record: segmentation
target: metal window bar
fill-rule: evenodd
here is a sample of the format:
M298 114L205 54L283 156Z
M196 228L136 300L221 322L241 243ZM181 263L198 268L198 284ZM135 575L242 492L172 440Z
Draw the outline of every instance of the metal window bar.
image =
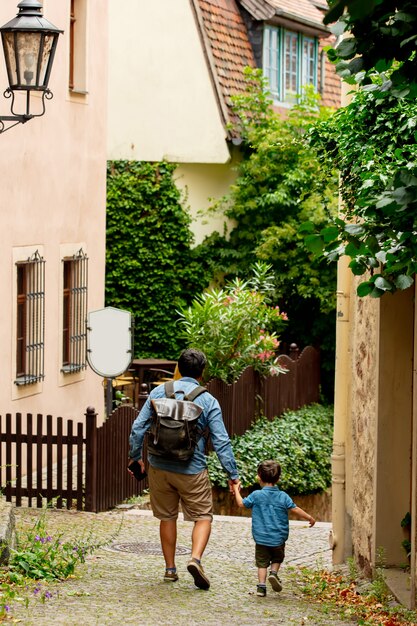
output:
M22 347L26 355L24 367L25 367L25 372L18 372L14 383L19 386L36 383L44 379L44 347L45 325L45 260L40 255L38 250L26 261L15 264L24 269L25 277L25 299L24 303L26 324L24 340L24 344Z
M68 361L62 364L61 372L68 374L77 372L87 368L87 331L86 327L87 309L88 279L88 258L81 248L78 252L71 257L64 258L63 262L70 263L69 296Z

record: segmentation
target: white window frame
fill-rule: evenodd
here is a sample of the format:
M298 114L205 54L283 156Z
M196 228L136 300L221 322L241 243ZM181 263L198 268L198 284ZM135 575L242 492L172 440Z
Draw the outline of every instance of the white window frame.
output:
M285 106L293 106L301 92L304 85L311 84L317 89L318 81L318 39L304 34L277 26L266 24L264 28L263 45L263 74L268 80L272 97L275 102ZM294 44L296 40L296 54L291 56L291 66L286 68L288 42ZM294 61L295 65L296 90L287 86L288 76L288 69L294 76Z

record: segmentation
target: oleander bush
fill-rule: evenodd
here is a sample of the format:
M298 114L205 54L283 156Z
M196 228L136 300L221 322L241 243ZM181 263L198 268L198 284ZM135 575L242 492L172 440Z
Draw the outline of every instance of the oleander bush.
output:
M313 404L294 411L289 411L271 421L264 417L258 419L244 435L232 437L232 444L243 488L257 485L257 466L262 460L275 459L281 464L282 472L279 487L291 495L299 495L316 493L327 489L331 483L331 460L333 421L333 407ZM215 453L210 453L208 460L208 467L212 485L227 487L227 478Z

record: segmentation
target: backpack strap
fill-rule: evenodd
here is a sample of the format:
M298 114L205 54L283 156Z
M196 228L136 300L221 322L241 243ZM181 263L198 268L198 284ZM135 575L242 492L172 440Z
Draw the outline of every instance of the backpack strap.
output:
M176 398L174 388L174 382L172 381L167 381L169 382L165 382L164 387L165 394L167 398L171 398L175 399ZM177 390L181 393L185 393L179 390Z
M183 398L189 401L194 401L198 396L207 391L206 387L201 386L197 386Z
M196 386L190 393L184 396L184 400L192 401L207 390L205 387L200 386ZM174 381L167 381L164 385L164 389L166 397L176 399L175 393L174 386ZM180 390L177 390L177 393L181 393L184 394L184 391Z

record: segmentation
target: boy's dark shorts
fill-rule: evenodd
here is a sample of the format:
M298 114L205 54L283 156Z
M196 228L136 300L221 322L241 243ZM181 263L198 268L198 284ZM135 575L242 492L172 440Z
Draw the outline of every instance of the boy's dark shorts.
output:
M283 562L285 555L285 543L279 546L268 546L256 544L255 550L255 554L256 566L259 568L267 568L270 564L277 563L281 564Z

